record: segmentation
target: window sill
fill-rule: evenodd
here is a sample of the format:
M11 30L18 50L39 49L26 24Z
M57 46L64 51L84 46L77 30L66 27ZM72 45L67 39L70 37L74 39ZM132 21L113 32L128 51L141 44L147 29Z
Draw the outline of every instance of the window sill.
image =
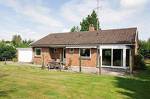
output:
M81 57L82 60L90 60L92 58L88 57Z
M75 54L73 52L69 52L69 54Z
M37 58L41 58L41 55L36 55L33 57Z
M105 66L103 65L100 67L104 68L102 67L111 68L119 68L124 69L128 69L128 67L118 66Z

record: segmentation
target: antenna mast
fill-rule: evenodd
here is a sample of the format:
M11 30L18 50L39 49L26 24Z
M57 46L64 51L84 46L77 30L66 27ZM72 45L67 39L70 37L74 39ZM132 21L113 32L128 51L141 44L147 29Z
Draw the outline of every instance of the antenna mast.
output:
M100 4L99 6L100 1L98 0L97 1L97 8L96 6L97 12L97 31L99 28L99 19L98 21L99 18L98 13L99 15Z

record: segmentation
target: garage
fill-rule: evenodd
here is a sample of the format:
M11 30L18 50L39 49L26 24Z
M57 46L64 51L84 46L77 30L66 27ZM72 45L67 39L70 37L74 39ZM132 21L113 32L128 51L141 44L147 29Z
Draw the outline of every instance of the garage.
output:
M31 63L32 61L32 54L33 56L32 48L17 48L18 54L18 62L20 62Z

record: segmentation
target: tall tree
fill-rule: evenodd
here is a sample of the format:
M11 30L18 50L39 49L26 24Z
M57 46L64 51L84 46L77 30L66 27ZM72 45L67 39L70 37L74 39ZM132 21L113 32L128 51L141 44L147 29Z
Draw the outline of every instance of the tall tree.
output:
M12 42L13 43L15 47L17 47L21 44L22 40L22 39L20 35L13 35Z
M81 30L79 31L88 31L89 29L89 25L92 24L93 24L93 25L95 29L95 30L100 29L98 17L95 11L93 9L93 13L92 11L91 15L89 15L80 22Z
M30 44L34 41L29 39L29 40L24 39L26 40L22 40L22 42L19 46L19 47L24 48L30 47Z

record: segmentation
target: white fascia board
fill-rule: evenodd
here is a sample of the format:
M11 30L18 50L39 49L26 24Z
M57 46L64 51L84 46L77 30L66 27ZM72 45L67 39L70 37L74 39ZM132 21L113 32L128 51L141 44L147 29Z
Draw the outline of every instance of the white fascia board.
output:
M97 45L93 46L95 45L74 45L66 46L66 48L97 48L97 46L100 48L111 48L118 49L123 48L130 49L130 47L125 44L98 44L100 45L95 46Z
M130 49L130 47L126 45L120 44L111 44L109 45L100 45L100 49L102 48L106 48L110 49L108 48L117 49L125 49L123 48L128 49Z
M18 50L32 50L32 48L15 48Z
M86 46L82 45L84 46L66 46L66 48L97 48L97 46L88 46L84 45Z

